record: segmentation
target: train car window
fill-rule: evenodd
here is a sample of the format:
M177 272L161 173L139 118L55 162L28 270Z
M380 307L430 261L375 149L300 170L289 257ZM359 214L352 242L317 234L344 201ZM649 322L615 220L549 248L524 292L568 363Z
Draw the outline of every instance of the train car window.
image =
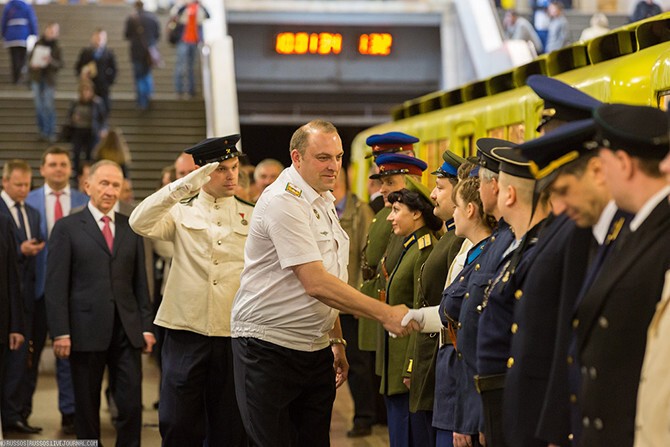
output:
M437 141L438 145L439 154L441 155L444 152L449 149L450 144L450 140L448 139L442 139Z
M515 143L519 144L525 142L525 123L521 122L523 123L519 123L513 124L508 126L508 140Z
M425 160L428 165L426 172L434 172L441 164L442 159L441 156L442 152L440 151L438 141L432 141L424 143L425 153Z
M669 109L670 97L670 90L665 90L657 93L657 100L659 109L663 110L664 111L668 111Z
M493 128L488 130L487 133L487 137L493 138L504 139L505 139L506 135L505 134L505 128L506 127L502 126L501 127Z
M461 147L463 152L461 155L466 158L475 155L474 144L474 135L466 135L460 136L461 143Z

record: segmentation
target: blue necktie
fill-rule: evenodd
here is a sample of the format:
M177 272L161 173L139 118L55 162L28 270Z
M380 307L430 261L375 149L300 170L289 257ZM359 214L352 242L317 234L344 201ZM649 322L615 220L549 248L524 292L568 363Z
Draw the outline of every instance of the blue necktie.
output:
M23 241L27 240L27 237L26 224L22 210L22 206L21 203L17 202L16 201L15 205L18 215L18 228L19 234L21 241Z

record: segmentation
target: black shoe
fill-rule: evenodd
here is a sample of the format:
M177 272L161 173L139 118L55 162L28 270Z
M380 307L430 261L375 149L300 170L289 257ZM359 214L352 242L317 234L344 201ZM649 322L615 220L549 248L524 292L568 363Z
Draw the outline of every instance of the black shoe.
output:
M61 428L63 433L67 435L71 435L75 434L74 418L74 414L64 414L62 415L62 419Z
M346 433L347 437L352 438L363 437L368 436L372 434L372 430L371 427L367 426L354 426L353 428Z
M3 427L6 431L10 431L27 434L36 434L42 431L42 427L34 427L30 426L27 422L20 420L19 421L11 422L3 425Z

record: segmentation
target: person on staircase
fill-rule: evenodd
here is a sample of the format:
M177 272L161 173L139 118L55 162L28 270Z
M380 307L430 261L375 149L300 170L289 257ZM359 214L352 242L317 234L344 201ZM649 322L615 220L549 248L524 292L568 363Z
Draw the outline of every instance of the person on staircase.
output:
M81 50L75 66L76 75L81 79L93 82L95 89L95 94L101 98L105 107L106 112L108 115L111 109L110 89L116 78L117 72L117 67L115 55L112 50L107 48L107 33L103 28L98 28L94 32L91 38L91 45Z
M130 43L130 57L132 65L136 92L137 107L141 110L148 110L153 90L153 83L152 68L159 59L156 44L160 37L160 25L155 15L144 10L144 3L138 0L134 3L135 12L128 17L125 24L124 36Z
M30 55L29 70L40 139L52 142L56 142L56 124L55 91L57 74L63 63L60 46L58 42L59 32L59 24L51 21L45 28L43 34L37 42Z
M35 12L30 3L24 0L9 0L3 10L2 17L0 21L1 34L4 41L4 47L8 49L11 62L11 68L12 82L17 85L21 80L21 78L24 73L27 50L27 40L30 35L36 36L39 30L37 18Z
M177 43L177 57L174 74L174 80L176 93L180 99L184 99L184 94L187 93L191 98L195 96L195 90L194 67L200 44L203 42L203 35L202 22L210 17L209 13L201 3L197 0L187 0L186 5L176 6L172 15L182 27L183 31L181 37ZM186 78L186 92L184 86L184 78Z

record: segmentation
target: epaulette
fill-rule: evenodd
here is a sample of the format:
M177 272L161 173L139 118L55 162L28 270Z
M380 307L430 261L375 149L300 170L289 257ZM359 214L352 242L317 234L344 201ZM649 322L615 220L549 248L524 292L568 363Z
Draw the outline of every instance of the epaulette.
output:
M179 203L183 205L190 205L192 201L198 197L198 194L193 195L195 196L188 197L180 200Z
M431 236L430 234L426 234L422 236L417 240L419 250L422 250L432 245L432 241Z
M299 198L302 194L302 190L300 188L289 182L288 181L285 188L285 192L286 191L292 195Z
M255 205L254 203L247 201L237 196L234 196L236 200L244 204L254 207Z

